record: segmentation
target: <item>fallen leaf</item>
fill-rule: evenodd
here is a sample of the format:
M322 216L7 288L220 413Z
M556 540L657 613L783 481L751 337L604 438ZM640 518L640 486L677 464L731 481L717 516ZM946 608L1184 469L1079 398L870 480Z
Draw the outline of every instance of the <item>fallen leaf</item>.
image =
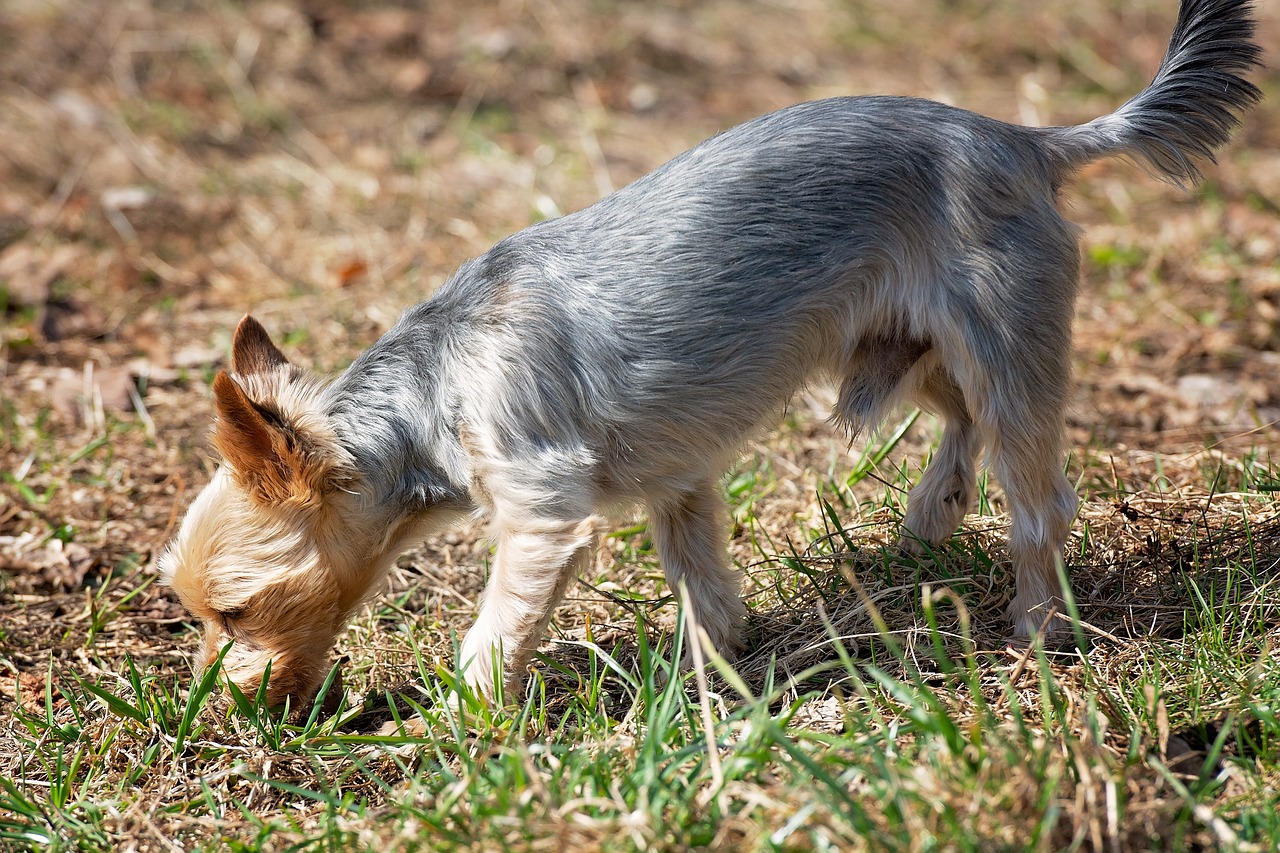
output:
M18 535L0 537L0 562L13 577L15 585L23 591L47 593L72 591L83 588L86 576L96 563L93 552L76 542L63 543L60 539L39 536L29 531Z
M365 262L358 260L353 260L341 266L337 272L339 284L342 287L350 286L354 281L367 272L368 267Z
M81 250L71 244L61 244L49 249L38 247L19 241L0 251L0 279L7 282L7 297L10 304L32 307L44 306L49 298L49 285L81 255Z
M0 698L15 704L19 703L24 710L30 713L44 713L45 676L22 671L17 672L5 672L0 675ZM55 690L54 697L55 707L65 703L65 699Z
M102 368L91 363L81 372L66 368L59 370L49 390L49 399L55 411L79 424L85 423L87 411L95 410L100 404L102 410L117 413L124 413L134 411L133 397L137 390L132 369L127 365L113 366Z

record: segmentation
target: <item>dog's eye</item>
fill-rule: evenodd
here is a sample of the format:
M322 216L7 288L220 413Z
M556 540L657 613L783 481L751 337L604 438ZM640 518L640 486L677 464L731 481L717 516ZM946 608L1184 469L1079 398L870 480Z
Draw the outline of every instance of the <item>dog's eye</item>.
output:
M246 610L245 606L218 612L217 615L219 620L226 629L230 630L232 621L242 618Z

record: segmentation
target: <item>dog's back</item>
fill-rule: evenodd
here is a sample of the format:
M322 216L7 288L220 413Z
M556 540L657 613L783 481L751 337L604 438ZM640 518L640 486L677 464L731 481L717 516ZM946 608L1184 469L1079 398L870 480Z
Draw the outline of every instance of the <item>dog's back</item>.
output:
M956 269L1013 217L1035 216L1031 228L1070 231L1051 204L1053 165L1027 130L924 100L871 97L814 101L771 114L716 136L586 210L531 227L505 240L457 275L432 301L466 307L457 317L471 316L487 341L495 328L507 329L500 369L529 376L503 388L540 390L527 404L548 406L541 419L571 418L565 429L589 434L605 427L637 454L665 447L678 456L685 444L716 435L731 454L747 431L776 417L795 389L818 371L837 375L855 342L869 337L927 342L954 294ZM862 414L872 420L882 404Z
M1025 314L1038 299L1051 305L1028 320L1052 347L1067 339L1077 260L1074 230L1056 210L1056 191L1085 161L1107 155L1129 153L1175 181L1195 177L1195 157L1210 156L1258 92L1238 75L1256 63L1257 48L1248 41L1247 4L1225 0L1192 0L1184 4L1165 61L1151 86L1114 113L1078 127L1024 128L930 101L887 97L840 98L800 104L745 123L704 142L586 210L521 231L461 272L437 299L460 298L481 312L494 311L510 331L503 370L530 375L503 386L542 392L522 399L547 429L601 442L627 448L632 469L650 448L678 457L712 437L730 455L745 433L773 420L797 387L818 372L846 379L848 363L864 341L887 357L863 370L842 413L854 428L876 420L904 391L901 353L982 348L985 340L938 340L963 324L957 314L999 314L1012 304Z

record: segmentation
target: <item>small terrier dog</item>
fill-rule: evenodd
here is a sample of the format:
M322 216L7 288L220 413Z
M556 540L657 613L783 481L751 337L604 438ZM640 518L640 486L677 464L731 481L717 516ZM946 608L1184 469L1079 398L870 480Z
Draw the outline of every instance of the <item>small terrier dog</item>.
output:
M215 376L215 446L225 461L190 510L158 566L190 612L204 623L204 666L232 639L224 670L245 691L257 690L269 661L268 699L306 701L319 688L335 638L401 552L450 523L480 511L488 518L496 553L478 617L460 647L469 683L491 697L499 679L516 689L565 589L590 559L601 514L642 503L669 585L684 594L710 644L727 657L740 648L745 609L726 550L728 519L717 483L747 437L776 421L797 389L820 377L839 385L833 418L854 434L906 399L937 413L946 423L939 450L911 494L899 545L911 553L949 539L976 498L975 460L984 445L1012 513L1009 549L1017 587L1009 609L1016 637L1045 632L1063 598L1056 571L1078 502L1064 471L1063 420L1079 262L1077 232L1056 206L1060 187L1087 162L1109 155L1130 155L1173 183L1191 182L1261 93L1242 76L1260 63L1246 0L1183 0L1169 48L1151 85L1115 112L1078 126L1029 129L929 101L896 97L837 98L788 107L717 135L584 211L532 225L467 264L336 378L326 382L288 362L258 322L246 316L235 331L230 371Z

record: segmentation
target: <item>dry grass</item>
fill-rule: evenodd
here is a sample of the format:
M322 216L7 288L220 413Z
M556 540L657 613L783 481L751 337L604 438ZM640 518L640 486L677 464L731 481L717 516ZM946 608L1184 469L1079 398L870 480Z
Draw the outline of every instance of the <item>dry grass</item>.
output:
M197 641L171 594L152 583L151 560L210 471L208 382L225 357L234 320L251 308L303 363L338 369L467 258L536 218L582 207L722 127L791 102L833 94L883 92L934 97L1014 121L1072 123L1108 111L1147 81L1168 36L1174 0L792 2L631 4L541 0L412 4L17 1L0 6L0 804L0 840L26 846L13 827L42 825L69 846L163 850L233 839L247 847L660 846L1120 849L1191 846L1261 849L1276 839L1280 526L1274 453L1280 434L1280 120L1270 101L1252 115L1204 189L1184 195L1114 161L1091 167L1070 195L1071 216L1085 226L1086 278L1077 318L1077 394L1069 427L1084 504L1069 556L1087 652L1007 655L1001 613L1010 593L999 488L946 549L920 565L882 550L936 430L923 418L868 466L825 424L822 389L800 398L781 431L752 447L726 484L739 523L732 548L748 573L755 642L739 673L712 679L720 768L708 767L697 692L654 691L649 645L676 627L642 526L617 531L560 616L525 712L450 732L444 718L422 743L374 736L393 713L380 691L394 686L431 709L482 584L487 549L469 529L429 543L400 561L387 593L342 639L345 683L365 712L289 730L215 697L184 733L182 717L204 701L186 662ZM1264 3L1260 41L1280 44L1280 15ZM1280 86L1270 70L1257 82L1273 97Z

